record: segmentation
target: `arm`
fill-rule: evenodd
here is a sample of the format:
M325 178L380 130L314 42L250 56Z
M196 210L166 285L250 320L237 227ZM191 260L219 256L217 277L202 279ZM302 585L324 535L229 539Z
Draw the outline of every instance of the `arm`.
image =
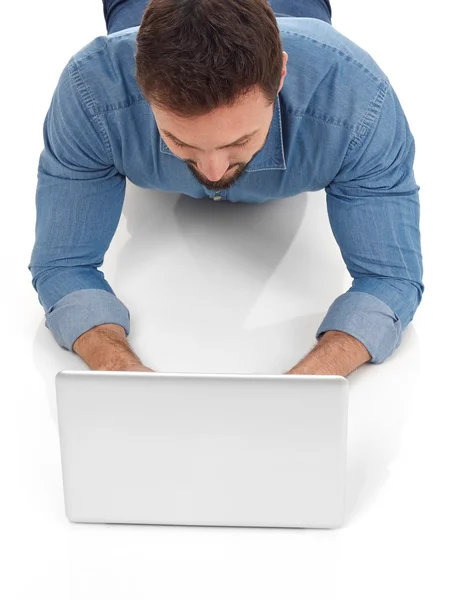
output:
M93 370L144 371L153 371L142 364L140 360L131 349L127 341L124 328L118 325L112 324L104 324L95 327L83 334L74 342L73 349Z
M355 338L343 332L330 330L324 333L315 347L307 356L290 370L287 374L341 375L345 377L361 365L372 358L365 346Z
M116 343L114 337L102 339L101 332L86 333L96 326L109 323L119 327L119 344L127 348L129 343L122 341L121 328L125 336L129 334L129 311L117 297L99 269L119 222L125 193L125 178L114 168L111 151L100 116L85 103L81 92L86 90L78 69L71 59L62 72L46 116L43 128L44 148L39 157L36 197L36 237L29 265L33 286L45 311L46 325L62 348L76 351L92 368L104 368L104 359L97 353L111 354L110 349ZM109 363L121 365L119 352L117 361L109 358ZM133 361L133 354L126 353L127 362ZM73 348L76 339L80 342Z
M420 209L418 192L420 188L415 181L413 169L415 150L414 139L401 106L390 83L379 92L363 120L366 127L362 136L358 135L353 138L341 169L326 189L328 214L333 233L353 282L351 288L333 302L316 333L318 344L310 354L294 368L296 372L347 374L365 362L382 363L401 343L402 333L413 317L420 303L424 289L419 224Z

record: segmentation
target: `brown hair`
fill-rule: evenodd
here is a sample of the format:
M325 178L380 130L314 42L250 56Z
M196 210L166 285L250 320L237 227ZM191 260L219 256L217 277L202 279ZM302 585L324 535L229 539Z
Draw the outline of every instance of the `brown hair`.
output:
M147 101L156 107L172 112L181 117L192 117L204 115L220 106L232 106L248 93L261 89L269 105L275 102L280 84L282 65L282 45L276 17L267 0L150 0L143 15L136 40L136 81Z

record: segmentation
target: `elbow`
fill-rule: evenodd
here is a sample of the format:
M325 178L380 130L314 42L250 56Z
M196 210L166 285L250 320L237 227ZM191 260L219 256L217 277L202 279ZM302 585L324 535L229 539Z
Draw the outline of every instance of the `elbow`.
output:
M411 322L422 300L425 287L421 280L414 280L391 277L384 277L360 277L354 280L351 289L352 292L362 292L370 294L383 301L393 311L395 315L400 321L403 329Z

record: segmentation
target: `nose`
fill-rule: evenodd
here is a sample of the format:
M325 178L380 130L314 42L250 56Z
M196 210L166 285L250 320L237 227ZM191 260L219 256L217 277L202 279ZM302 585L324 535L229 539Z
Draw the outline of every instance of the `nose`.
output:
M219 158L198 162L198 168L207 179L212 182L217 181L225 174L229 167L229 164L227 160L224 160Z

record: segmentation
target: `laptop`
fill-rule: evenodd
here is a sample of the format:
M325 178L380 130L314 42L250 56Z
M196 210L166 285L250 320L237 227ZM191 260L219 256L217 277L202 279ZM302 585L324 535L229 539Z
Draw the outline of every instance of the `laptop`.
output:
M337 528L343 525L345 503L347 423L349 384L343 376L176 373L99 371L61 371L56 376L57 405L65 512L71 522L96 523L303 528Z

